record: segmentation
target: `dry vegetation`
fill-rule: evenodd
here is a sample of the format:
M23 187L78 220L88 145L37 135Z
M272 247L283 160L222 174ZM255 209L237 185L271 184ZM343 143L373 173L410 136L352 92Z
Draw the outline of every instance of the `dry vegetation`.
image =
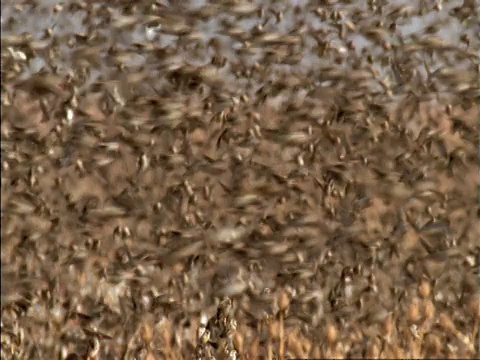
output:
M451 2L425 1L410 6L384 1L215 1L187 5L187 1L73 1L58 2L2 2L2 254L1 325L2 359L275 359L294 358L478 358L480 307L479 283L480 235L478 203L479 31L476 1ZM405 27L420 19L424 26L410 34Z

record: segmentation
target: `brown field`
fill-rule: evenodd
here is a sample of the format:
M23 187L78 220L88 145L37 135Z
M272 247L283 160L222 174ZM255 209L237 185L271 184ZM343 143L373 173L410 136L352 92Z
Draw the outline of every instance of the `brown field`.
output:
M288 2L220 1L202 5L173 5L163 2L86 1L30 4L2 4L2 65L2 210L1 359L204 359L369 358L479 358L480 307L479 151L479 40L470 34L477 31L475 0L457 4L436 2L408 7L389 2L307 1ZM411 34L402 33L404 24L432 13L439 19ZM456 24L447 40L440 31L450 23ZM54 21L43 26L37 15Z

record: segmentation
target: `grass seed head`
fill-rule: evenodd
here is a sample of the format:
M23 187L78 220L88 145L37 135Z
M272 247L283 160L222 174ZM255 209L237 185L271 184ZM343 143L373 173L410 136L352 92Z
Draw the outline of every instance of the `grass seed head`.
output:
M328 325L327 323L326 332L327 342L331 348L332 347L336 344L336 342L338 337L338 333L337 329L334 324L330 323Z
M446 313L442 313L439 317L439 323L442 328L446 331L450 333L454 333L456 330L456 328L450 316Z
M431 292L431 288L430 284L427 279L422 279L420 283L419 288L418 290L421 297L423 298L427 298L430 296Z
M421 316L420 313L420 303L418 298L414 298L410 304L408 308L408 319L411 323L415 323L419 321Z
M434 303L430 300L426 300L423 304L423 314L426 320L431 321L429 320L433 320L436 311Z

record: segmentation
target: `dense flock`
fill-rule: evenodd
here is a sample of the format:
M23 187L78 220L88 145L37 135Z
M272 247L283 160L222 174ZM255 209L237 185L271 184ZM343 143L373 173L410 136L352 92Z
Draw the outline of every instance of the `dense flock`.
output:
M480 286L479 167L480 28L478 0L374 1L246 1L167 1L10 0L1 2L2 119L1 124L1 329L2 359L178 359L395 358L479 358Z

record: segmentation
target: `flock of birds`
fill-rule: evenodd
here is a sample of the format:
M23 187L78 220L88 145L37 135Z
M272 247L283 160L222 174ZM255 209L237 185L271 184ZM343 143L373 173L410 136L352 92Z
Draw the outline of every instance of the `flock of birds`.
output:
M216 343L197 332L204 318L214 315L218 304L229 304L228 323L236 319L236 336L226 357L254 357L248 344L256 342L258 356L421 357L475 357L480 313L478 270L480 252L478 218L478 127L480 91L480 37L479 4L476 0L364 1L241 1L44 1L2 1L2 121L1 125L2 179L2 359L42 358L139 359L192 358L198 343L211 344L215 350L200 353L202 358L223 358ZM281 314L286 338L295 332L300 340L279 345L280 351L264 350L271 341L284 342L264 329ZM278 296L288 297L288 307L279 306Z

